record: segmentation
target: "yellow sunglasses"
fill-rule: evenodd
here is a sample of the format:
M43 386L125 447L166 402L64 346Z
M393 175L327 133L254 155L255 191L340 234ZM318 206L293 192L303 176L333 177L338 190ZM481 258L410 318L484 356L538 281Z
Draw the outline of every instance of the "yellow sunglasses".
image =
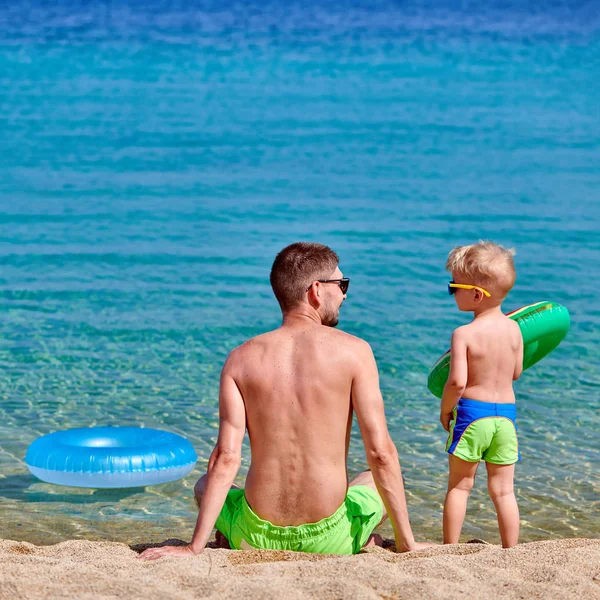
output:
M450 281L448 285L448 294L453 295L456 291L456 289L468 289L466 290L475 289L481 291L487 298L491 297L490 293L482 287L468 284L463 284L455 283L454 281Z

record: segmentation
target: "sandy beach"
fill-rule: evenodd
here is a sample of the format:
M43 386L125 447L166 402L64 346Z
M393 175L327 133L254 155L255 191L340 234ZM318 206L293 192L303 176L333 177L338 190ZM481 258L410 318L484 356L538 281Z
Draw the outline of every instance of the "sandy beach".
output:
M76 598L80 600L95 599L137 598L168 599L211 598L336 599L457 598L465 596L487 598L600 599L600 540L582 539L564 540L526 543L505 551L498 546L476 543L439 547L401 555L382 548L374 548L355 556L337 557L270 551L235 551L209 548L201 555L187 559L136 560L137 554L148 545L129 546L121 543L70 541L42 547L23 542L0 540L0 599Z

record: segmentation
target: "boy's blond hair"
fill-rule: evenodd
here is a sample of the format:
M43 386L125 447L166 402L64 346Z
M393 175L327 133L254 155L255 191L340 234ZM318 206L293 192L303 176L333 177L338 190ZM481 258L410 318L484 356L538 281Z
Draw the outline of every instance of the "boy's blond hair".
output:
M507 295L514 285L516 278L516 272L513 257L516 253L514 249L507 249L495 243L482 240L475 244L455 247L449 254L445 268L450 272L466 279L457 283L471 283L486 288L490 288L503 298Z

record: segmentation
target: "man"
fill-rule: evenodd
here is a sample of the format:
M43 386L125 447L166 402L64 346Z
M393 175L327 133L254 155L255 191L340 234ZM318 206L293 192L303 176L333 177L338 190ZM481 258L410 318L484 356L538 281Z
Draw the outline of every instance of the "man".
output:
M271 284L284 316L280 328L253 338L231 352L222 370L219 396L220 424L217 444L209 460L208 471L196 484L195 493L200 511L191 543L184 547L147 548L139 557L153 559L165 556L186 556L201 553L215 526L232 548L262 548L351 555L375 540L371 532L388 514L393 527L398 551L409 551L425 545L416 543L410 527L397 452L387 430L377 368L371 348L365 341L335 329L349 283L338 267L338 255L326 246L314 243L294 243L277 255L271 271ZM353 414L357 416L370 469L349 483L346 464ZM244 490L231 486L240 467L242 443L247 428L252 458Z

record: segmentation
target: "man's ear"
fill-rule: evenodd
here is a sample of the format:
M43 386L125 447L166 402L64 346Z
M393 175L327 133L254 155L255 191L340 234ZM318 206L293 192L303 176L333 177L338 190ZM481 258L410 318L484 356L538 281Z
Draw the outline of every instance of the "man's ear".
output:
M314 282L308 290L308 295L309 303L313 304L314 303L321 304L320 291L318 282Z

